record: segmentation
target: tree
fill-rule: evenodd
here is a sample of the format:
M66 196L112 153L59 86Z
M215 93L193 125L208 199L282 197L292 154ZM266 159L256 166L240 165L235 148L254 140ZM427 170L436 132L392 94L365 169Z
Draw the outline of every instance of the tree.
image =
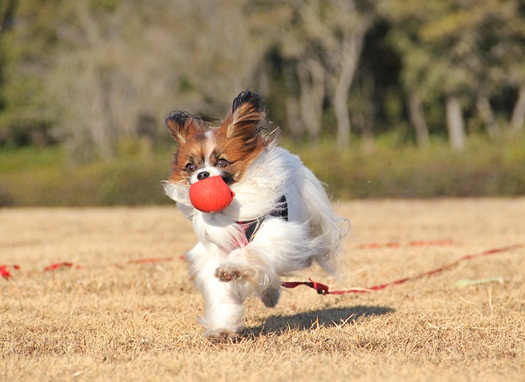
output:
M447 0L436 2L425 2L390 0L382 11L396 24L396 29L392 36L392 43L401 51L404 61L404 86L409 94L427 94L432 91L442 94L446 101L448 128L452 146L458 150L462 150L464 132L463 109L465 105L474 104L490 136L497 136L499 131L495 114L491 106L490 99L498 94L503 86L510 83L520 86L523 82L525 52L523 47L525 40L525 22L523 16L523 9L518 0L481 0L477 1ZM525 90L522 101L518 96L512 119L512 125L518 126L525 113ZM417 107L418 102L412 100L410 108ZM413 76L415 72L420 76L419 80Z
M174 107L219 117L238 91L254 85L257 80L256 71L267 48L263 38L256 39L250 20L245 14L248 0L221 2L203 0L194 2L159 0L154 8L147 2L138 0L131 2L119 2L110 7L101 7L95 2L69 2L69 15L60 29L63 42L69 46L56 55L51 72L50 91L62 107L60 113L60 127L74 157L89 161L90 157L110 158L115 155L120 140L137 136L141 118L145 116L161 116ZM260 50L253 48L258 43Z
M512 131L515 135L522 132L524 128L525 112L525 84L521 84L519 90L518 97L513 110L511 120L510 122Z
M337 142L340 147L347 147L350 141L351 127L348 105L348 95L354 80L363 47L365 36L373 21L375 13L371 5L365 2L338 0L326 3L326 10L325 23L328 30L323 35L324 52L328 68L330 93L337 120Z
M3 94L2 95L3 85L6 77L5 72L7 63L6 60L7 51L5 40L5 35L13 26L13 22L14 16L17 6L17 0L9 0L5 1L0 1L0 111L5 108L5 98Z
M46 105L48 101L44 91L46 80L46 75L56 43L56 26L54 16L60 17L60 8L56 1L44 2L34 0L18 1L0 1L0 12L3 12L2 29L0 36L0 97L2 104L0 108L0 144L9 144L15 146L31 144L39 146L55 142L51 132L54 120L52 113Z
M465 86L472 78L471 73L463 59L461 50L455 53L457 34L450 27L451 21L455 26L457 22L453 4L454 0L421 3L413 0L407 1L393 0L384 4L383 12L388 15L398 28L392 32L391 41L400 52L403 60L402 82L409 98L408 106L411 119L415 129L418 142L420 146L426 145L428 133L422 110L423 100L428 97L430 93L438 93L443 94L446 100L446 107L447 123L451 145L455 150L462 151L464 144L464 126L462 108L459 96L463 93Z
M296 65L300 87L300 103L304 123L311 136L317 138L321 131L322 116L324 111L324 99L328 97L334 109L337 121L337 142L342 147L346 147L350 141L351 125L349 114L348 95L354 79L362 50L365 35L372 23L374 12L372 6L364 1L331 0L327 1L311 0L290 2L293 10L291 28L282 34L283 54Z
M409 118L415 132L417 144L419 148L426 148L429 143L429 133L424 111L425 102L431 97L433 93L438 93L440 85L436 74L433 69L433 55L431 49L424 44L420 43L416 33L417 28L414 22L407 22L406 18L411 18L404 15L404 7L400 7L401 16L394 12L390 13L390 7L385 10L393 19L396 26L392 28L388 38L389 43L400 53L402 62L401 85L407 95L407 102Z
M299 101L296 102L288 97L286 102L287 104L289 120L299 114L304 128L312 140L318 141L322 127L322 119L324 111L324 102L326 91L326 75L323 64L319 55L319 47L316 43L311 29L306 21L311 13L319 12L319 1L314 0L309 2L295 1L273 4L286 17L280 28L280 33L276 36L279 52L283 59L283 65L285 66L283 80L287 82L286 89L297 92L291 96Z

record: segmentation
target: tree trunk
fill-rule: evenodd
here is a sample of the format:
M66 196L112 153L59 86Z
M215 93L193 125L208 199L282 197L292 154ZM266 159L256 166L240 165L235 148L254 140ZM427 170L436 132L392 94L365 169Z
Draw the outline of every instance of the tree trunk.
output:
M525 83L520 88L518 98L514 107L513 111L510 126L511 124L511 133L518 133L522 131L524 122L525 112Z
M321 64L312 57L305 62L298 64L298 75L301 89L300 102L300 106L302 119L307 131L314 142L318 141L320 137L323 109L323 103L325 92L325 71Z
M337 142L339 147L347 147L350 141L351 125L348 108L348 94L353 81L358 64L362 49L365 33L367 29L367 23L363 22L357 26L355 31L346 35L342 43L342 49L340 67L340 72L333 98L334 107L337 120Z
M342 148L347 147L350 141L351 125L348 110L348 87L341 82L344 82L340 80L337 86L336 92L333 99L334 105L337 121L337 145Z
M491 138L496 138L499 134L499 128L496 123L493 111L488 98L486 95L479 95L476 104L480 117L486 127L488 134Z
M304 130L303 127L304 127L301 123L299 105L295 95L288 93L286 96L285 105L286 109L287 127L289 130L293 141L296 145L300 142L300 138Z
M429 144L429 136L427 124L425 118L422 107L422 102L421 98L415 91L411 91L408 101L409 111L409 117L412 124L414 128L416 135L416 140L418 148L425 149Z
M286 65L283 75L286 92L285 97L285 104L287 125L287 129L289 129L292 139L295 144L299 144L301 136L304 132L304 126L301 121L300 106L298 101L300 90L298 89L297 82L294 75L295 74L290 65Z
M95 145L95 149L100 157L103 159L112 159L116 153L116 145L118 138L118 132L115 126L118 126L114 121L114 110L112 110L111 99L112 90L111 78L114 78L114 74L112 70L100 68L97 72L98 80L98 93L95 101L98 105L99 119L99 124L93 126L91 133L92 139Z
M0 11L3 11L3 14L0 15L0 35L10 29L14 25L13 20L14 19L18 3L18 0L8 0L6 5L0 9Z
M465 137L464 124L461 105L459 99L455 96L447 96L446 105L447 123L450 143L453 150L459 152L463 151L465 146Z

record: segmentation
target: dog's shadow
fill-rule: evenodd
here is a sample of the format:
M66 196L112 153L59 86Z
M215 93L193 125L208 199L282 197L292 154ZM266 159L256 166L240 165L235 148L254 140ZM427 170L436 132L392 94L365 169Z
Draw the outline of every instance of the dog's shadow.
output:
M320 327L329 327L347 325L363 318L377 316L385 315L395 312L392 308L380 306L355 306L347 308L333 308L302 312L293 315L279 316L271 316L261 325L256 327L246 328L240 332L240 336L247 338L270 334L280 335L293 330L308 330Z

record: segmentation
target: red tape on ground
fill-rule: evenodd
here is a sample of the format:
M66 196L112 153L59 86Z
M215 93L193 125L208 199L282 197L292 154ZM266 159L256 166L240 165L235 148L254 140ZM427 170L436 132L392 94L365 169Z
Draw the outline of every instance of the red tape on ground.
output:
M296 288L297 286L304 285L314 289L320 294L325 295L329 294L336 295L355 293L366 293L381 290L391 286L398 285L442 272L458 265L459 263L480 257L492 255L513 250L513 249L524 248L525 244L517 244L504 247L492 249L476 254L466 255L450 263L435 269L421 273L415 276L403 278L387 283L374 286L367 288L355 288L343 290L330 291L328 286L310 279L307 281L293 281L280 283L284 288ZM434 241L413 241L403 244L398 242L382 243L361 244L355 248L362 249L395 248L406 246L413 247L453 245L458 243L450 240L438 240ZM178 258L184 260L183 256L178 257L155 258L133 259L122 262L110 264L105 266L122 266L132 264L138 264L155 263L171 261ZM50 265L44 268L44 272L54 271L63 268L72 268L81 269L90 268L67 262L58 262ZM9 268L16 270L22 269L19 265L0 265L0 276L8 281L12 276Z
M19 270L21 266L17 265L0 265L0 276L5 279L7 280L13 277L10 271L9 272L9 268L11 268L15 270Z
M330 291L328 286L317 282L309 278L309 282L301 281L284 282L280 284L286 288L296 288L297 286L304 285L316 290L318 294L326 295L330 294L334 295L338 295L354 293L366 293L381 290L391 286L398 285L442 272L456 266L462 262L471 260L477 258L507 252L516 249L525 247L525 244L517 244L504 247L492 249L476 254L466 255L450 263L435 269L421 273L415 276L400 279L387 283L374 286L367 288L355 288L343 290Z
M412 247L437 246L442 246L455 245L459 243L452 240L440 240L426 241L420 240L422 241L411 241L407 243L396 242L382 243L373 243L363 244L355 246L356 249L372 249L389 248Z
M451 240L440 240L426 241L420 240L422 241L412 241L405 243L398 242L380 243L371 243L358 245L353 248L361 249L399 248L407 246L410 247L437 246L453 245L458 243ZM129 264L135 264L154 263L168 261L172 261L174 257L169 257L167 258L150 258L130 260L123 262L110 264L105 266L123 266ZM71 262L59 262L50 265L44 268L44 272L54 271L63 268L68 268L83 269L88 267L77 265ZM0 265L0 276L7 280L13 277L9 269L10 268L20 271L20 266L16 265ZM300 283L294 286L290 286L295 283L284 283L290 288L303 284ZM324 285L322 284L316 283L316 285ZM179 257L184 260L183 256Z
M44 268L45 273L46 272L54 270L61 268L73 268L71 267L78 268L83 268L80 266L72 264L74 263L68 262L63 262L59 263L56 263L48 266Z
M174 257L168 257L166 258L152 258L134 259L128 260L124 262L113 263L105 266L107 267L110 266L114 266L118 267L130 264L137 264L156 263L170 261L174 260ZM58 262L60 263L55 263L48 266L44 268L44 272L52 271L56 270L60 268L69 268L84 269L89 267L82 266L74 264L70 262Z

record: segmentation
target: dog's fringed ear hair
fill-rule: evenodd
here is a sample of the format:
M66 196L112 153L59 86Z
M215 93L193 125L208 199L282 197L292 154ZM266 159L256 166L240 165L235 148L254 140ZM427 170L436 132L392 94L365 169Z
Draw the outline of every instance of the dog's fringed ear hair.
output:
M250 135L254 136L258 135L261 124L265 121L266 115L262 108L262 100L259 94L247 90L240 93L234 100L230 111L225 118L221 127L224 131L227 138L230 138Z
M183 111L171 111L166 117L165 121L170 133L174 140L180 144L185 144L189 137L196 134L200 131L204 129L204 123L202 119L198 117Z

